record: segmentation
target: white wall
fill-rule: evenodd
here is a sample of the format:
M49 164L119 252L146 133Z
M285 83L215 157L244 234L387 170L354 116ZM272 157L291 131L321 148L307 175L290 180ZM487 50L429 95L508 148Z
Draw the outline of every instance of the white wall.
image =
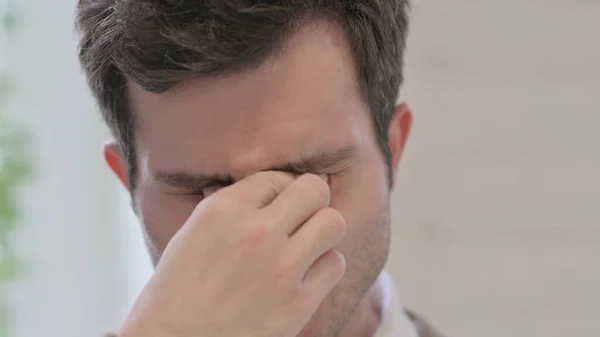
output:
M80 71L76 56L76 38L73 28L75 1L55 1L30 0L13 2L20 24L17 32L12 36L7 58L9 73L17 87L17 95L11 105L14 115L27 126L35 137L34 159L37 164L35 181L23 194L25 220L19 238L19 250L28 263L29 276L13 291L13 301L16 311L16 337L60 336L65 337L98 336L115 327L124 313L140 282L137 277L143 278L148 269L139 240L136 226L123 210L129 205L122 191L114 182L102 160L101 145L109 136L94 105ZM130 249L138 254L132 256Z
M400 283L404 301L428 315L451 336L477 337L532 336L600 336L598 317L600 310L600 154L600 1L540 0L479 1L459 0L415 0L407 65L408 77L404 98L411 102L417 116L415 128L402 174L402 185L395 195L394 211L395 229L393 259L390 266Z

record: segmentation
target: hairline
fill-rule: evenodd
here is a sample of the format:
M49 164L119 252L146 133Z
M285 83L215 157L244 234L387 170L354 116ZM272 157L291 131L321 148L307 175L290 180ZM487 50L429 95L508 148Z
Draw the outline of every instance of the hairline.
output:
M326 24L329 29L338 29L345 45L349 50L354 71L357 89L361 97L369 108L369 120L373 125L373 110L368 98L368 93L361 82L358 64L357 54L352 45L350 37L345 26L337 15L328 11L320 12L308 10L298 16L279 40L275 42L272 48L266 56L242 67L232 67L228 70L214 75L195 75L191 72L187 78L173 84L160 93L166 94L178 90L186 90L194 80L206 80L223 78L229 76L250 73L268 65L272 61L283 55L293 38L308 26L315 24ZM127 163L130 182L130 194L134 194L137 181L139 177L137 169L138 165L138 160L136 144L136 135L139 130L136 124L134 109L129 98L130 92L129 88L132 83L138 84L127 77L125 73L120 70L119 74L124 81L121 98L125 112L129 117L130 138L121 146L129 146L130 157ZM376 124L371 126L376 129Z

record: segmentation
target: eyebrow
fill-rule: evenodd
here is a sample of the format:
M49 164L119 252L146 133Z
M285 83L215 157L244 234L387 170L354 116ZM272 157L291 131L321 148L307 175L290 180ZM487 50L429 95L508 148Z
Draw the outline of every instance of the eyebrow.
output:
M297 175L322 171L347 161L351 158L358 152L358 148L354 146L350 146L335 151L327 152L322 152L302 158L297 161L276 166L267 171L280 171L292 173ZM158 171L152 176L155 180L163 184L176 188L197 191L209 186L220 185L228 185L232 184L236 181L235 177L229 174L211 174L195 173L183 171L175 172L170 172Z

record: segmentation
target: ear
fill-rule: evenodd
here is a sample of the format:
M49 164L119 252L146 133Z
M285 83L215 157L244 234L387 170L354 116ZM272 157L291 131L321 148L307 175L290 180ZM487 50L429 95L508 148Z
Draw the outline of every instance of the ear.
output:
M401 104L396 108L388 129L388 144L392 158L392 175L393 179L392 184L392 189L396 184L396 177L400 161L409 136L413 120L413 115L410 107L406 104Z
M112 142L104 145L103 150L104 155L106 162L110 168L129 191L130 186L129 182L127 164L123 156L116 143Z

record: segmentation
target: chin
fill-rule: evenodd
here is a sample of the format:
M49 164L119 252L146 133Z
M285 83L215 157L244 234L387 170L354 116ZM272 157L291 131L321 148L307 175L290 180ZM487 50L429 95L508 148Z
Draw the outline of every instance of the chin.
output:
M339 333L345 325L348 318L354 311L360 301L353 301L350 304L347 298L345 302L339 302L343 299L339 291L333 291L322 304L306 326L297 337L333 337L338 336Z
M348 332L344 328L356 319L355 311L365 298L383 270L388 258L390 242L390 227L389 214L385 207L376 222L377 226L369 234L362 236L358 244L354 245L355 248L346 252L347 269L344 277L323 302L309 322L297 337L338 337L342 332L345 336Z

